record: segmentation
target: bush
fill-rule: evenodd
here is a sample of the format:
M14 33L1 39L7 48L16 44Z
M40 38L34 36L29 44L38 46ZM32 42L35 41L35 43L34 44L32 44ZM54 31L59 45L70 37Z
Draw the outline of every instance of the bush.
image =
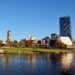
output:
M66 48L66 45L61 42L62 41L56 40L51 40L50 42L50 46L53 48L62 48L60 49L65 48Z

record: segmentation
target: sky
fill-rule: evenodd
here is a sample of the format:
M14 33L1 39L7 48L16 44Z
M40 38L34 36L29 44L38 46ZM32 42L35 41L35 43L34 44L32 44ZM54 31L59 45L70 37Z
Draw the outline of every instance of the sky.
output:
M65 16L70 16L71 20L72 34L74 40L75 38L75 28L74 30L75 26L75 0L0 0L0 40L6 40L7 38L7 31L10 30L12 34L11 39L13 40L17 39L15 40L25 39L27 36L32 35L36 37L38 39L42 39L44 37L49 36L53 33L55 33L59 34L60 30L59 32L59 18Z

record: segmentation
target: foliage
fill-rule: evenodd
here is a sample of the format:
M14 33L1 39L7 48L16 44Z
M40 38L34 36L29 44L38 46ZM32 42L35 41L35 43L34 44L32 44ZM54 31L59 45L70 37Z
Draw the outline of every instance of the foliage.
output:
M62 41L56 40L51 40L50 42L50 46L53 48L66 48L66 45L61 42Z
M6 40L7 46L11 46L10 47L12 46L12 41L8 40Z
M20 41L19 44L20 47L25 47L26 45L26 40L24 39Z
M0 40L0 48L2 46L2 42L4 41Z
M19 44L17 40L14 40L13 42L13 46L18 48L19 46Z

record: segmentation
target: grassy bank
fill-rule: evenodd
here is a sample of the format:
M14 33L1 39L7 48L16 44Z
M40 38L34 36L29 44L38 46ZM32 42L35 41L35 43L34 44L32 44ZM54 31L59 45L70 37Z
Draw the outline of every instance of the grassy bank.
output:
M19 53L32 52L67 52L71 50L67 50L63 49L64 50L58 49L48 49L36 48L0 48L0 50L4 50L4 52L9 53Z

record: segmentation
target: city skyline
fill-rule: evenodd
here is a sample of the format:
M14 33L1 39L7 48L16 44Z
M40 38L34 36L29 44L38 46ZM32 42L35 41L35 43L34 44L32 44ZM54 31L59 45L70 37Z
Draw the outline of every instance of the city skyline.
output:
M1 10L0 15L0 38L1 40L5 40L7 39L6 35L7 37L7 32L9 29L12 33L12 40L16 39L18 40L26 38L29 34L30 35L36 36L36 38L40 39L46 36L50 36L50 34L55 33L59 34L60 33L59 26L60 25L59 22L59 18L63 16L67 16L67 15L71 17L71 18L72 34L74 40L75 38L75 33L74 35L75 29L74 31L75 25L74 27L75 21L74 22L75 18L74 12L75 13L74 9L75 5L74 3L75 1L73 0L62 0L64 1L56 0L58 1L52 0L9 0L5 1L7 0L4 0L0 1L0 12Z

